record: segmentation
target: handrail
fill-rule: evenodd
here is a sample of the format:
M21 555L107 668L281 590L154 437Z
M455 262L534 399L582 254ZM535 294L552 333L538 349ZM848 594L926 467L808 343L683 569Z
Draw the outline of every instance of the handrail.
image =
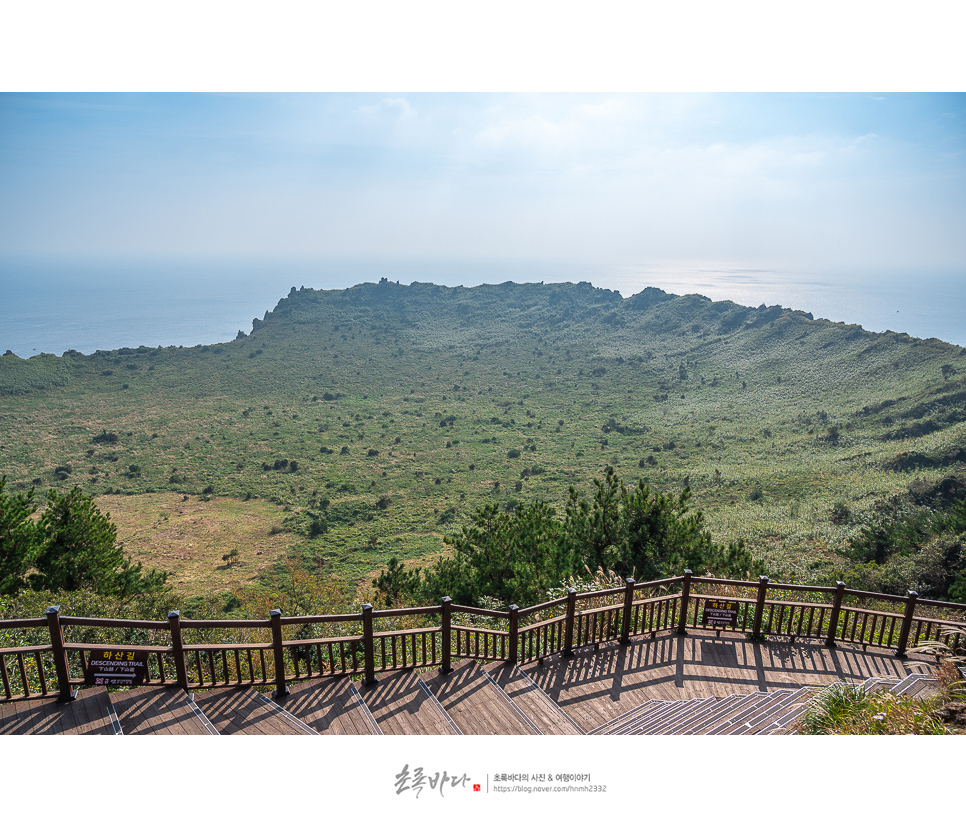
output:
M47 627L49 643L27 635L32 645L0 646L0 702L47 696L55 686L61 700L71 700L75 685L83 684L92 653L101 650L136 650L148 656L144 685L177 685L186 691L213 686L274 686L277 696L287 694L286 682L338 675L361 675L371 684L377 672L398 668L438 666L447 674L453 657L499 660L514 664L610 640L671 630L686 633L687 628L746 633L751 640L780 635L889 647L900 657L921 639L960 639L945 632L944 625L963 622L966 604L918 598L914 591L902 596L846 588L842 581L831 587L772 583L764 575L756 581L694 576L688 570L684 575L638 583L630 577L619 587L576 593L530 606L502 611L454 604L447 596L437 605L375 611L369 603L356 613L284 616L275 608L267 619L190 620L173 610L166 621L60 616L59 606L48 607L45 618L0 619L0 642L17 629L31 632ZM164 644L138 646L64 638L64 627L100 629L166 631L170 639ZM374 619L431 618L414 627L375 631ZM306 637L304 627L354 624L359 633L329 633ZM728 603L732 609L724 619L706 619L701 608L711 600ZM785 592L828 595L828 602L807 602L782 596ZM892 603L892 611L863 607L864 600ZM270 639L260 643L245 631L270 632ZM681 587L659 596L639 594L676 585ZM922 611L923 604L950 615L944 619ZM451 618L454 613L473 615L472 624ZM184 638L193 631L206 642L192 643ZM608 600L600 607L578 606L591 600ZM555 609L550 615L524 622L520 620ZM731 595L756 589L755 596ZM235 634L246 642L231 642ZM200 634L220 630L222 635Z

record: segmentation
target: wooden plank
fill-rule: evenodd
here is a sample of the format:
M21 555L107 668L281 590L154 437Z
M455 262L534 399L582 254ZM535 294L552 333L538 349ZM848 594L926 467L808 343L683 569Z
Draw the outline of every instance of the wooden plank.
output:
M570 659L557 655L521 665L521 669L587 733L652 699L668 701L760 691L765 692L796 686L829 684L837 680L864 681L867 677L903 677L924 661L897 659L889 648L870 648L866 650L844 644L830 648L819 640L773 636L763 643L754 643L738 635L725 634L716 640L693 633L687 636L672 634L633 638L627 645L607 645L596 652L589 648L577 650Z
M351 680L347 676L303 683L290 686L290 694L278 702L289 712L321 734L340 735L373 735L379 732L376 723Z
M13 735L114 735L115 731L110 719L109 707L110 703L107 691L101 686L80 691L74 701L62 704L53 698L15 702L0 706L0 734Z
M384 734L389 735L453 735L459 733L431 694L425 691L416 672L406 670L379 676L374 684L360 687L360 694Z
M197 694L194 702L222 735L314 735L316 732L279 706L252 689L232 688L214 690Z
M517 668L501 662L488 664L484 669L543 735L581 735L583 731L550 697Z
M124 735L156 734L161 735L212 735L211 730L193 709L185 692L176 687L152 688L144 687L110 694Z
M483 673L482 667L471 660L454 667L453 672L446 676L430 673L423 676L425 684L433 693L463 734L470 735L540 735L538 728L521 713Z

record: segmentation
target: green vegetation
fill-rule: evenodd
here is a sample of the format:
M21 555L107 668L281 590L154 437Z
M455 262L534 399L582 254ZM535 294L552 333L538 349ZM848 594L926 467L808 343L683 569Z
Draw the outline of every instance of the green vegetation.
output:
M799 722L803 733L814 735L943 735L948 732L943 723L931 713L936 705L896 695L886 691L867 692L859 685L840 682L831 685L814 697L808 709Z
M687 568L699 573L747 577L764 568L762 563L753 561L740 540L726 547L714 543L704 525L703 514L689 508L690 491L687 487L677 496L653 493L642 479L632 491L609 468L603 481L594 479L595 495L590 503L572 487L563 517L559 519L553 507L539 499L517 504L511 513L492 503L470 513L469 522L444 541L456 551L452 557L441 557L420 581L418 570L406 571L396 562L372 584L394 599L412 595L428 601L449 594L457 603L472 605L485 598L524 606L545 600L547 589L558 585L566 578L607 572L644 581L679 574Z
M586 283L457 287L382 282L337 291L294 290L244 336L224 345L183 348L141 347L57 357L0 357L0 470L14 491L78 488L130 524L119 532L127 553L147 566L195 576L192 594L212 575L194 569L205 559L221 580L281 582L273 568L286 558L314 574L351 582L365 595L382 571L420 572L420 583L455 558L464 534L489 516L519 548L534 547L534 575L512 577L500 595L529 594L560 571L606 568L646 579L654 569L696 563L706 570L766 571L774 579L816 581L845 577L851 584L961 594L960 528L926 526L926 538L888 533L887 556L880 564L863 549L869 529L888 529L921 511L933 520L952 512L951 505L916 504L918 492L958 478L966 457L966 364L959 346L825 321L777 306L754 309L649 289L628 299ZM212 552L162 563L170 521L121 510L154 493L166 505L205 503L212 514L247 511L271 522L244 542L215 542ZM631 520L659 499L678 521L704 514L692 532L706 537L695 553L673 555L633 544ZM606 481L610 470L621 484L643 482L648 494L616 490L614 519L625 525L614 538L607 512L595 527L592 496L581 528L569 488ZM528 535L563 530L592 549L580 557ZM221 557L236 547L240 554L230 567ZM938 566L928 581L919 566Z
M0 476L0 593L13 594L27 588L46 592L75 591L87 588L100 595L122 597L161 590L167 578L166 574L153 570L145 573L141 564L132 564L116 541L116 527L95 506L92 498L75 487L63 494L50 490L47 495L47 506L35 523L30 517L37 508L32 490L24 494L6 495L6 479Z

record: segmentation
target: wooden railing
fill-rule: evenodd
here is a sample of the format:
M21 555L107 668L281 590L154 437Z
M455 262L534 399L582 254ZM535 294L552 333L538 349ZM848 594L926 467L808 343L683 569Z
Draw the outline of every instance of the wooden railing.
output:
M944 626L964 622L966 605L921 599L912 591L904 597L847 589L842 581L831 587L771 583L765 575L757 581L729 580L695 576L688 570L681 576L642 583L627 578L624 587L580 593L572 590L565 597L525 608L511 605L506 612L456 605L446 596L439 605L376 611L369 603L353 614L285 617L275 608L266 620L182 620L178 611L171 611L166 622L60 616L58 605L48 609L45 618L0 621L0 644L4 635L19 634L24 645L0 647L0 702L54 695L68 701L84 682L91 652L139 650L148 653L143 686L178 686L186 691L221 686L272 686L277 694L287 693L289 683L329 676L358 675L371 684L377 672L438 666L447 674L455 657L520 664L555 654L571 655L575 648L671 630L707 629L746 634L750 640L778 635L892 648L900 658L921 640L944 640L955 650L960 637L944 633ZM110 629L113 634L141 634L140 642L71 642L64 635L80 629ZM737 615L733 624L703 625L702 614L706 600L732 603ZM418 622L416 627L376 630L375 622L386 620ZM926 607L945 616L925 616Z

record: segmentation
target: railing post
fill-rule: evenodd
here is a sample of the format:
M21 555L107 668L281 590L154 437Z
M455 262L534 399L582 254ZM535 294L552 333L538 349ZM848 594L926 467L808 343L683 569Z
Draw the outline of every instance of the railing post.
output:
M687 625L687 615L689 603L691 581L693 573L689 568L684 571L684 576L680 607L679 622L677 630L678 634L683 635L687 634L686 623Z
M188 689L187 670L182 636L179 610L172 610L168 615L172 646L172 651L175 664L178 686L187 693Z
M565 636L563 652L564 656L573 656L573 633L575 618L577 590L571 587L568 591L567 608L565 626Z
M284 652L281 619L281 610L276 608L270 611L276 687L272 697L283 698L289 694L289 690L286 684L285 677Z
M761 639L761 627L763 615L767 594L767 586L769 581L769 577L764 575L760 575L753 623L752 636L755 639Z
M512 665L516 665L518 661L519 625L519 606L512 604L509 607L509 634L508 638L509 642L508 663Z
M74 700L75 696L70 684L68 661L62 627L59 620L60 605L47 607L46 613L50 634L52 651L58 682L59 695L58 701L64 703Z
M906 649L909 635L913 620L915 607L918 593L909 589L907 596L906 605L903 622L900 633L898 646L895 650L895 656L903 659L906 655Z
M364 603L362 607L363 622L364 674L364 685L370 685L375 683L374 636L373 615L373 606L369 603Z
M630 576L625 579L625 591L622 616L622 624L620 642L625 644L629 642L630 622L632 611L635 580Z
M452 635L451 622L451 609L452 601L450 597L445 596L441 598L441 624L442 646L442 662L440 670L440 674L447 675L452 671L452 646L451 639Z
M835 645L835 640L842 603L846 587L845 583L840 580L836 582L836 591L830 618L828 634L825 643L830 647Z

